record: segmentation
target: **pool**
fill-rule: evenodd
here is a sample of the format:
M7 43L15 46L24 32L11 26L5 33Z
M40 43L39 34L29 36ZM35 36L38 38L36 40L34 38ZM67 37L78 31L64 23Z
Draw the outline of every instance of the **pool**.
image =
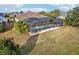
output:
M37 32L47 29L54 27L53 26L51 23L50 25L38 26L35 27L30 29L30 32L34 33Z

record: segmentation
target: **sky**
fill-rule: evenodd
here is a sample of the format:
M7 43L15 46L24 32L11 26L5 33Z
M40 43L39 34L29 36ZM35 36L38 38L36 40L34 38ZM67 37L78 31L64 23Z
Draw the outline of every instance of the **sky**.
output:
M69 10L70 9L74 8L74 7L78 5L72 4L0 4L0 12L2 13L11 12L15 12L19 11L17 12L22 11L27 12L28 11L37 12L44 11L49 12L53 10L58 9L65 12Z

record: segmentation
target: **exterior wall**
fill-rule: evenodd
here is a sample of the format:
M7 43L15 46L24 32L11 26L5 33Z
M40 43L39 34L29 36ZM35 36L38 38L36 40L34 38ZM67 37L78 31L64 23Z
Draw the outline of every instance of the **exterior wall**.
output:
M20 20L16 18L15 17L15 22L18 22Z

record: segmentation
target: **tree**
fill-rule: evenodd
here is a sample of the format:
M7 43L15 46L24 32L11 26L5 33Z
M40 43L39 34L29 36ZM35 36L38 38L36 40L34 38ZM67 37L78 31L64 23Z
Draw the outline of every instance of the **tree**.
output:
M40 11L42 12L39 12L39 14L47 15L48 14L44 11Z
M65 22L67 25L74 26L78 26L79 24L79 7L76 7L74 8L67 13L67 16Z
M17 32L24 33L28 32L28 24L24 21L19 21L14 23L14 27L16 31Z
M58 9L56 9L50 12L48 12L42 11L38 13L41 14L42 14L49 17L50 18L56 17L60 15L60 10Z
M49 13L44 11L42 11L40 12L38 13L46 16L49 16Z
M52 17L50 13L48 12L42 11L38 13L49 17L50 19Z
M14 43L9 40L7 40L4 38L0 38L0 55L18 55L22 53L20 53L21 51L19 47L19 45L15 45Z
M55 9L55 10L50 12L50 16L52 17L56 17L60 15L60 10L59 9Z

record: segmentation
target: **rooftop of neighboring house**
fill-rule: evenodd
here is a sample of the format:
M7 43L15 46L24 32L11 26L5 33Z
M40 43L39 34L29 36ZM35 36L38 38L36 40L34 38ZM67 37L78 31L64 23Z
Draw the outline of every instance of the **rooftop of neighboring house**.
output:
M44 16L44 15L33 12L29 12L31 11L21 14L16 14L16 19L23 20L30 18L43 18L48 16Z
M2 15L0 15L0 18L4 19L6 18Z
M0 22L5 21L6 21L6 18L2 15L0 15Z
M14 17L17 13L13 12L15 13L9 13L9 15L10 17Z

